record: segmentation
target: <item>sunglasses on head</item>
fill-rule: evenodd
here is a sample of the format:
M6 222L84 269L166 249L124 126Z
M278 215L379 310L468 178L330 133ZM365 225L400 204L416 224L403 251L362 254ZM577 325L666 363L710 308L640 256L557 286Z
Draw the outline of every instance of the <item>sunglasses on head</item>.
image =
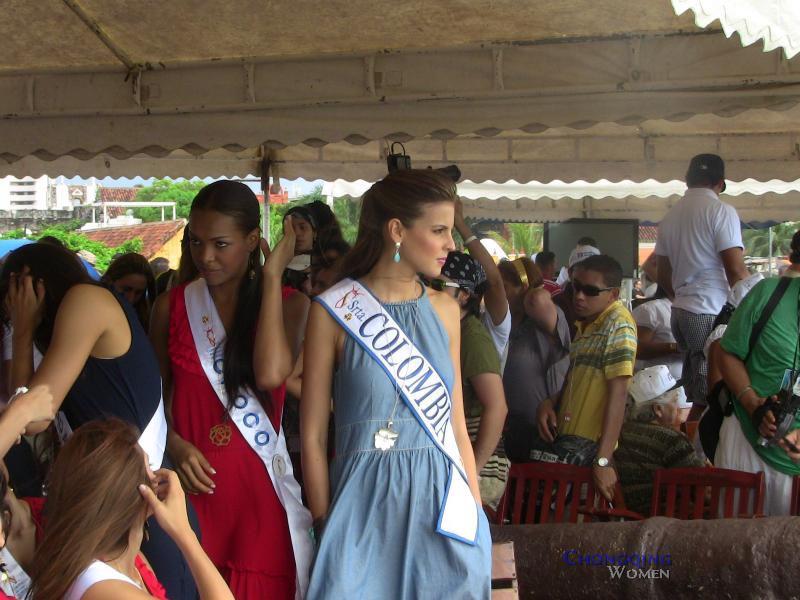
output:
M461 287L458 283L447 281L440 279L436 278L429 281L429 286L433 289L437 291L445 291L446 288L460 289Z
M587 285L583 284L576 280L572 280L572 285L574 292L580 292L590 297L597 297L602 292L610 291L614 289L614 287L599 288L595 286L591 285Z

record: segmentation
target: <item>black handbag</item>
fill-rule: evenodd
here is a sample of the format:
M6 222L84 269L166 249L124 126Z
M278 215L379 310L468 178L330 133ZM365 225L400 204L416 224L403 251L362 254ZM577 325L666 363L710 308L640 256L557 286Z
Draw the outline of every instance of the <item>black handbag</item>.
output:
M716 450L719 440L719 434L724 418L731 415L733 411L733 401L734 395L729 389L723 380L719 380L707 395L707 409L703 414L698 425L698 433L703 450L709 460L713 463ZM791 278L782 277L774 290L752 330L750 335L748 352L743 362L747 362L766 324L791 283Z

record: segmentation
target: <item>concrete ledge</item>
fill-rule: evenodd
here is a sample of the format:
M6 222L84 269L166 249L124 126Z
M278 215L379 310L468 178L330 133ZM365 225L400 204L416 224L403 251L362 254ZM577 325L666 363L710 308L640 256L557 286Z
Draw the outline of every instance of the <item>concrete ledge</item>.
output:
M702 598L736 599L771 598L786 600L800 598L800 587L796 575L800 570L800 518L737 519L705 521L683 521L658 517L639 522L548 525L492 526L492 542L514 541L520 598L593 599L647 599Z

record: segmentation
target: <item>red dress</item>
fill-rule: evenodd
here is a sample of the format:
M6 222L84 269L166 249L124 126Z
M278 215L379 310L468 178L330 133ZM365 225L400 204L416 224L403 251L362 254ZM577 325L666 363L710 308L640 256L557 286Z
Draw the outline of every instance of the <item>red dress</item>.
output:
M183 438L197 447L216 471L214 493L189 496L198 516L201 530L201 544L228 584L237 600L294 599L296 571L287 517L262 461L247 443L234 424L229 422L233 433L228 446L217 446L211 442L209 435L212 426L222 423L223 406L207 378L199 361L188 320L184 298L185 285L170 291L169 353L173 380L172 414L175 431ZM271 393L272 406L267 412L276 430L279 426L285 391L283 387Z
M146 588L150 595L158 600L168 600L166 596L166 592L165 590L155 575L139 554L135 558L135 566Z

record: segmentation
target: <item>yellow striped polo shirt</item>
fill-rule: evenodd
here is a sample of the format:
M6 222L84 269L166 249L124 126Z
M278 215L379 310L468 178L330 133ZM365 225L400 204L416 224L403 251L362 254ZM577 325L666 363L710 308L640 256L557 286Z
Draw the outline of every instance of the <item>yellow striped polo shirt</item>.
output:
M571 368L564 389L558 412L558 433L578 436L595 441L599 440L602 432L603 419L607 396L607 380L622 376L632 376L637 348L637 332L636 325L629 310L619 301L615 301L592 322L587 324L578 322L576 339L572 342L570 353Z

